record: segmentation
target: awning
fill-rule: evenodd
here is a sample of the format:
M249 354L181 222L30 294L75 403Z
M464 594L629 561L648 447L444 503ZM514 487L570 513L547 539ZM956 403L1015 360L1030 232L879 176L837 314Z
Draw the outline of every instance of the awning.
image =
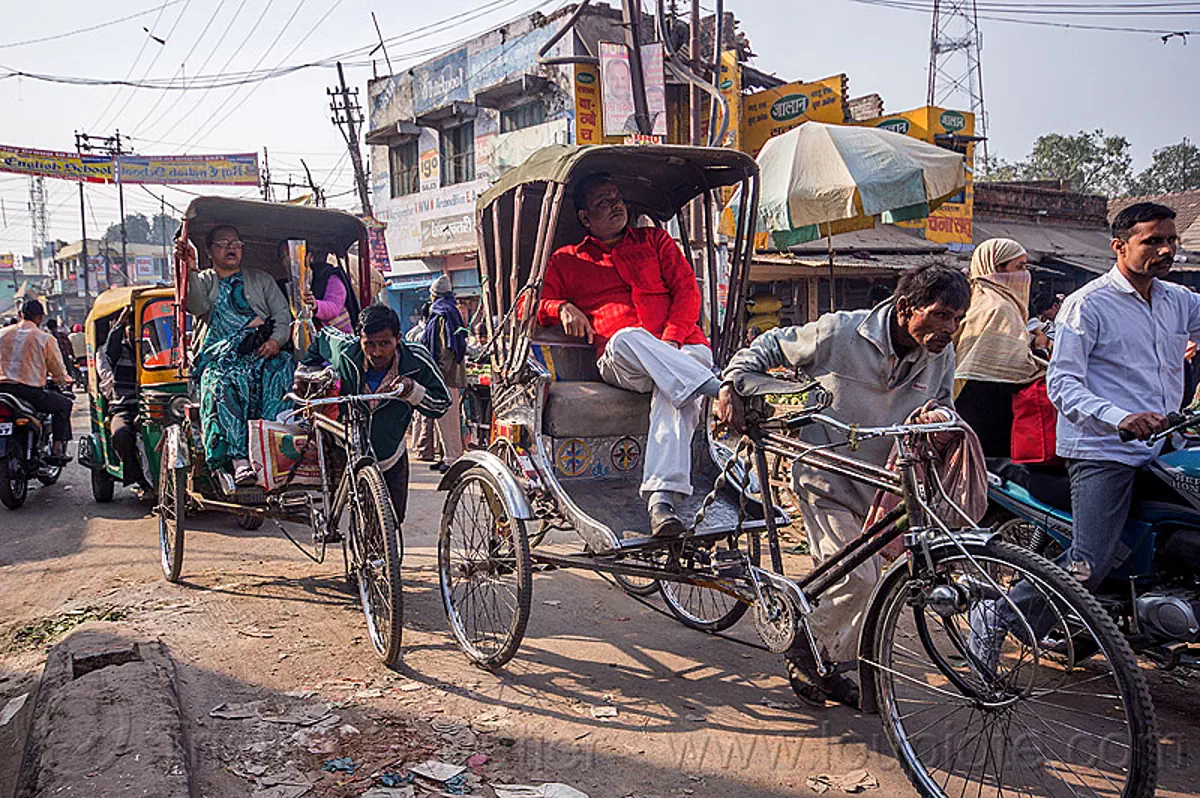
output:
M382 145L386 146L402 143L419 137L421 129L418 125L408 121L398 121L370 131L365 136L366 143L370 145Z
M829 274L828 258L782 253L759 253L752 258L750 275L753 282L784 282L817 278L827 278ZM836 255L834 261L834 278L864 278L884 276L893 277L906 270L928 262L929 255L925 254L880 254L865 259L846 255Z
M551 85L551 81L544 77L531 74L524 74L491 87L476 92L474 96L474 103L481 107L497 109L510 104L514 100L522 97L531 99L548 91Z
M469 119L475 118L479 112L475 103L454 101L446 105L428 112L416 118L415 121L418 126L439 129L453 127Z
M441 266L424 259L415 259L397 258L391 261L389 270L383 275L390 280L396 278L410 276L430 276L434 278L441 273Z
M873 228L834 235L833 242L835 253L848 253L862 251L873 253L914 254L930 255L943 253L947 251L946 245L924 239L917 231L890 225L878 225ZM789 251L796 255L827 255L829 242L826 237L791 247Z

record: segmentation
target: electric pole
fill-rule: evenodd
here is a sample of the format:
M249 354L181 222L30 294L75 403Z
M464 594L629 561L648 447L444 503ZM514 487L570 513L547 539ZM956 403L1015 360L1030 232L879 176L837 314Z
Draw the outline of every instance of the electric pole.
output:
M114 169L118 189L119 203L122 267L121 271L125 285L131 285L127 256L127 236L123 192L119 164L116 159L121 155L130 152L122 149L119 129L114 136L106 137L91 136L77 133L77 147L80 152L96 152L104 154L114 161ZM108 265L108 256L105 252L106 278L111 286L111 271Z
M84 289L84 304L85 316L88 311L91 299L91 293L88 249L86 233L86 213L84 188L85 180L79 179L79 191L81 218L81 232L82 236L81 247L81 259ZM77 153L82 153L81 133L75 132Z
M272 198L269 161L268 156L268 150L264 145L263 159L262 182L263 201L271 202Z
M349 90L345 81L342 63L338 61L337 66L339 87L326 90L329 96L333 122L338 128L347 143L362 207L362 211L365 216L373 216L369 195L368 184L359 147L358 125L363 121L361 108L358 102L358 89Z
M929 63L927 105L942 106L950 100L964 102L975 116L975 135L981 138L983 161L987 165L987 119L984 101L981 62L982 36L978 25L975 0L934 0Z

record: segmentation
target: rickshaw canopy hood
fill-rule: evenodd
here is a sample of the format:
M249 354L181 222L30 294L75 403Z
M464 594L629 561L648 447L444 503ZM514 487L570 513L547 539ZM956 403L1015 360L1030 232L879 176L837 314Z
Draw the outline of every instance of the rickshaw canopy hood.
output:
M683 205L707 190L740 184L742 180L757 173L757 164L746 154L730 149L689 147L672 145L649 145L579 146L553 145L538 150L519 167L507 173L479 198L477 206L483 212L496 200L522 184L539 183L567 184L591 174L610 173L628 202L661 222L673 217Z
M365 235L365 226L359 218L341 210L300 206L215 196L195 198L189 205L186 212L189 237L198 250L203 250L205 236L212 228L232 224L245 237L255 240L282 240L292 237L305 239L310 247L322 246L332 252L344 255L348 249Z

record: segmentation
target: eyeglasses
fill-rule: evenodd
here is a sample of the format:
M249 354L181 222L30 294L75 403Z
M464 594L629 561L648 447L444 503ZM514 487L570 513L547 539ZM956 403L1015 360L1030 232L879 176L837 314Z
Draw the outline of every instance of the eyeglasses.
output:
M213 241L213 246L218 248L240 250L244 248L244 242L233 239L222 239Z

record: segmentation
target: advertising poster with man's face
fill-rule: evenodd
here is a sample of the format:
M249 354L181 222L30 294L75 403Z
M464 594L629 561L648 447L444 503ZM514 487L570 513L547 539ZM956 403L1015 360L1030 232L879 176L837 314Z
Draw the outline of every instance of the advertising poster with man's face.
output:
M628 51L625 45L617 43L600 42L600 65L602 89L603 127L604 135L620 135L627 132L637 132L631 72Z

